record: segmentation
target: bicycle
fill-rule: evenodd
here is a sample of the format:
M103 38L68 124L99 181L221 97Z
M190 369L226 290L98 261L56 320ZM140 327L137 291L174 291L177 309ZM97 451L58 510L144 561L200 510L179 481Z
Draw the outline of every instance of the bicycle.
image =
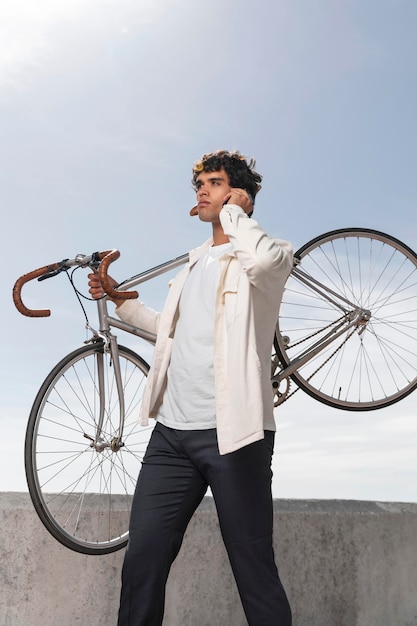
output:
M155 336L108 314L106 297L136 298L138 293L129 289L188 262L188 253L127 279L112 290L107 273L109 265L119 257L117 249L89 255L79 255L25 274L16 281L13 291L14 304L23 315L37 317L50 315L49 309L31 310L22 303L21 292L24 284L36 278L42 280L81 268L90 268L97 271L106 296L96 302L100 329L91 328L71 274L70 279L84 312L87 330L93 335L82 346L63 358L46 377L33 403L28 422L25 441L25 466L29 492L37 514L50 533L67 548L86 554L106 554L124 547L128 540L128 524L131 500L144 451L152 429L139 426L137 419L143 386L149 369L148 363L132 350L119 344L111 329L115 328L154 343ZM351 228L331 231L312 239L295 253L293 269L286 283L271 352L271 383L276 407L300 389L321 402L337 408L354 411L366 411L389 406L413 392L417 385L417 255L408 246L391 236L371 229ZM291 381L296 382L296 390L291 390Z

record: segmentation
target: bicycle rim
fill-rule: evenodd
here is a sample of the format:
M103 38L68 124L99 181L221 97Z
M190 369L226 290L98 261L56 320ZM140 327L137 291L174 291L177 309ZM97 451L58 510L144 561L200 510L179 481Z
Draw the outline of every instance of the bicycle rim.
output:
M142 460L152 429L139 427L138 414L144 386L149 367L141 358L129 349L119 346L119 354L125 402L125 423L122 448L114 452L109 445L119 430L119 408L116 384L110 356L103 351L103 343L81 347L63 359L52 371L43 384L33 405L28 424L25 445L25 463L29 492L38 515L48 530L60 543L78 552L89 554L104 554L123 548L127 542L131 502ZM105 401L104 422L101 434L102 444L98 450L93 441L96 436L99 410L99 393L97 365L98 358L104 358Z
M314 239L298 250L295 255L297 267L324 287L318 292L298 279L295 271L289 276L281 305L275 347L284 368L311 351L328 333L335 335L337 327L342 330L341 335L294 372L291 377L306 392L323 403L343 409L360 411L382 408L400 400L417 388L417 256L410 248L395 238L383 233L368 229L351 228L332 231ZM348 329L348 325L358 310L366 312L361 321Z

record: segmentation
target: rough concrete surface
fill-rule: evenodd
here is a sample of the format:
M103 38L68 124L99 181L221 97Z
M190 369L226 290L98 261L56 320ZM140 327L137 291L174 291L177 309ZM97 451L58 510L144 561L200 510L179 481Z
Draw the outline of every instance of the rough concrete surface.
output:
M292 606L295 626L417 626L417 504L346 501L276 500L274 506L275 547L278 566ZM115 626L117 612L123 551L103 556L85 556L63 547L44 529L33 508L28 493L2 493L0 497L0 573L1 579L0 626ZM212 499L206 498L192 520L179 555L172 569L167 590L164 626L245 626L245 620L220 534Z

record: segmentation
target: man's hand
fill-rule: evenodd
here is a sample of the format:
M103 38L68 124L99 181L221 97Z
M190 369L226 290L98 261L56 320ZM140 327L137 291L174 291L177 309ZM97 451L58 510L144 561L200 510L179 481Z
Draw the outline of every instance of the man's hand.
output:
M105 292L104 292L97 273L89 273L88 276L89 294L95 299L99 299L105 296ZM110 284L114 289L118 283L113 278L109 276ZM120 305L124 300L119 300L108 298L112 301L117 305Z
M224 198L224 203L228 203L233 204L240 206L246 214L252 213L253 209L253 201L250 195L246 190L237 188L233 188Z

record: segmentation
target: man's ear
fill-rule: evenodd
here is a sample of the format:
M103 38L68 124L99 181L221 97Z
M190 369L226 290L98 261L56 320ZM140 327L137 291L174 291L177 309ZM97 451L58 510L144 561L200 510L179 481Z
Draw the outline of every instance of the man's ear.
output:
M197 216L198 214L197 205L195 205L190 211L190 216Z

